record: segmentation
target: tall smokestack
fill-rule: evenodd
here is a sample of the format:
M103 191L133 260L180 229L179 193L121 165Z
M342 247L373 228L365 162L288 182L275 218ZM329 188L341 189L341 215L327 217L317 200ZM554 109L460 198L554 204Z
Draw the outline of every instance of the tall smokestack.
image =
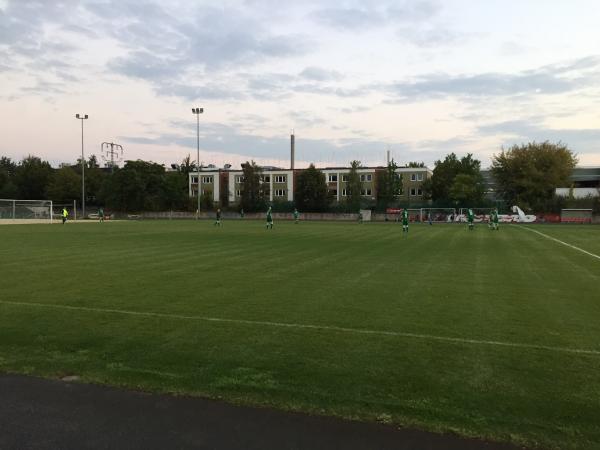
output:
M388 148L387 153L387 163L389 166L390 162L390 151Z
M295 152L295 136L293 131L292 129L292 133L290 137L291 139L291 170L294 170Z

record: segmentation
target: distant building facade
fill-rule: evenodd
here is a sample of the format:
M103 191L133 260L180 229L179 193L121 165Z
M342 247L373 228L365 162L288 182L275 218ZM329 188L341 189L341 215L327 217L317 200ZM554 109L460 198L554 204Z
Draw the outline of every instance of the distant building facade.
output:
M229 205L239 204L241 200L241 193L243 186L243 170L204 168L197 172L189 173L189 197L195 197L200 191L200 195L210 195L215 203L219 203L224 194L220 191L226 187ZM297 177L304 169L292 169L262 168L261 181L270 202L293 202ZM418 167L414 168L402 167L395 170L402 176L403 193L397 197L399 201L420 203L424 202L423 183L432 176L432 171L426 167ZM349 197L348 182L349 167L329 167L318 169L325 175L328 191L337 203L342 203ZM364 167L357 170L361 180L361 196L366 199L375 201L377 197L377 177L386 171L386 167Z

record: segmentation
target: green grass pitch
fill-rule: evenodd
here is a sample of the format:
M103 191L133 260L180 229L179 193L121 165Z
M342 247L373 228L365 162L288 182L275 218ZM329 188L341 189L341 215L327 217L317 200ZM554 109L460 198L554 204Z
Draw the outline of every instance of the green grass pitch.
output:
M405 239L398 223L276 223L273 231L256 221L226 221L220 229L205 221L148 221L55 225L0 226L0 371L52 376L78 374L82 380L154 391L192 394L250 404L389 423L550 448L600 448L600 260L517 226L504 226L496 233L479 224L472 233L461 225L412 225ZM600 228L593 226L528 226L595 254L600 254Z

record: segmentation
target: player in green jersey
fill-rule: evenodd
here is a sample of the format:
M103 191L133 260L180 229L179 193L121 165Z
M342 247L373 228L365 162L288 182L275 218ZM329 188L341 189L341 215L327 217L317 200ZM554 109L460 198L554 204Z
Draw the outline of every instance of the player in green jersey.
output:
M273 207L269 206L266 216L266 222L267 220L266 228L269 229L269 228L272 229L273 227L272 208Z
M499 223L498 210L496 209L495 208L492 214L493 228L494 230L498 230L499 228Z
M297 209L295 207L295 209L293 213L293 217L296 224L299 223L299 213Z
M468 228L471 232L474 228L474 215L473 210L469 208L467 214L468 226Z
M405 207L402 212L402 223L403 233L408 233L409 219L408 211Z
M219 207L216 212L216 220L214 224L214 226L221 226L221 211Z

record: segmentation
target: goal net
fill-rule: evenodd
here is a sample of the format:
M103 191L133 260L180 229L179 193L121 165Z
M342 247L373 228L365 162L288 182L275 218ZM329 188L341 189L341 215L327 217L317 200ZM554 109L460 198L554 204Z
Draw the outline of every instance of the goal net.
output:
M496 208L471 208L474 214L474 222L488 222L489 218L491 214ZM467 216L469 208L461 208L458 217L458 221L467 222Z
M403 208L386 208L386 217L393 221L398 222L402 220L402 216ZM409 222L421 222L422 220L421 209L412 209L408 208Z
M561 209L561 223L591 223L592 221L593 209Z
M430 219L434 223L438 223L453 222L456 217L456 210L453 208L422 208L420 211L421 217L423 222L429 222Z
M52 201L44 200L28 200L6 199L0 199L0 221L12 223L17 222L31 223L40 222L52 223Z

